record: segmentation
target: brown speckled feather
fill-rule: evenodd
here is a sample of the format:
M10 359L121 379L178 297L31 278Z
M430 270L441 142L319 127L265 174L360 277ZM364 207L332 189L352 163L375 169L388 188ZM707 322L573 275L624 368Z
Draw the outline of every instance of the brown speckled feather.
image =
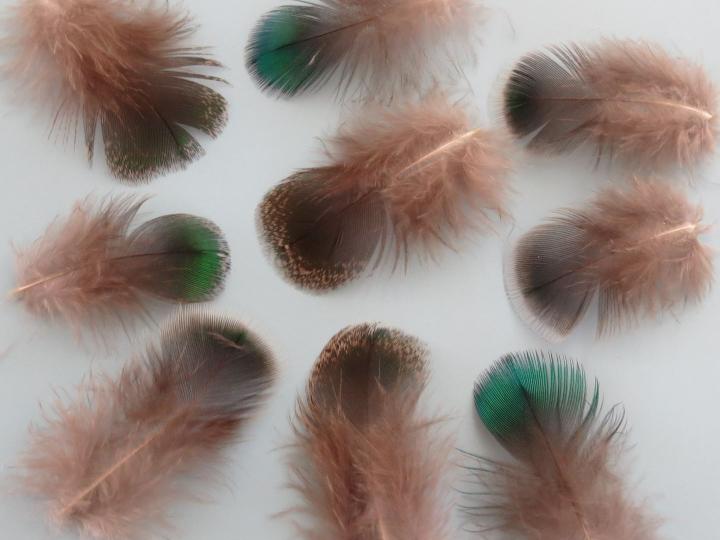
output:
M455 246L471 229L490 229L490 213L503 214L508 191L507 179L510 167L503 136L495 132L472 128L468 116L460 105L450 103L444 96L435 94L418 103L409 103L395 109L377 108L366 111L351 124L342 128L330 144L329 165L301 171L288 178L266 196L259 209L259 228L263 240L283 272L294 284L313 290L325 290L337 287L356 277L389 251L394 251L397 259L405 259L412 254L431 254L440 247Z
M193 32L191 20L173 8L153 0L19 0L7 25L7 43L15 55L6 72L18 81L23 94L33 95L43 102L50 101L55 108L53 128L70 133L82 129L90 158L94 151L96 130L100 127L109 168L116 177L131 182L141 182L171 171L183 168L203 154L203 149L187 128L193 128L214 137L223 129L227 119L226 100L204 83L217 78L196 72L197 68L220 66L205 56L204 50L188 45L188 39Z
M301 537L307 540L442 540L447 538L447 501L443 477L450 448L449 440L437 432L436 422L422 416L418 403L425 384L425 351L416 340L399 332L369 325L362 325L344 329L330 341L319 358L309 383L307 397L299 402L296 429L297 442L292 466L293 486L303 497L304 503L300 510L311 520L298 525Z

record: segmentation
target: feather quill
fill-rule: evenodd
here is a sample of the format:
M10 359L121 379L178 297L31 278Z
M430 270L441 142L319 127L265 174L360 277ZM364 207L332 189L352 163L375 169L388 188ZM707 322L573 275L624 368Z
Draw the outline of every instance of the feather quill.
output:
M717 96L715 88L702 67L685 59L675 58L659 47L645 42L605 40L596 45L587 47L577 45L561 46L528 55L515 67L506 86L504 98L504 112L507 123L518 138L530 137L529 148L540 152L561 153L582 145L595 147L599 158L605 155L618 158L621 163L649 171L673 167L692 168L714 152L717 124Z
M43 102L51 101L56 109L53 129L64 127L70 134L81 127L90 160L93 154L98 125L102 134L107 162L113 175L129 182L141 182L171 171L184 168L203 154L203 149L187 127L215 137L222 131L227 119L226 99L204 83L221 79L198 72L198 68L216 68L220 65L208 57L203 49L189 45L189 39L194 30L189 17L162 3L149 0L19 0L8 23L6 41L15 58L7 67L8 75L15 78L25 93L35 94Z
M13 292L33 314L50 318L59 317L78 329L85 324L96 329L113 317L142 313L149 297L183 303L208 301L221 292L230 265L229 248L221 232L215 224L205 219L185 214L166 215L146 222L130 230L132 224L145 199L129 196L111 198L101 203L88 199L77 202L68 218L51 224L45 234L26 250L17 252L18 287Z
M394 245L397 258L406 258L411 251L430 254L440 246L453 246L470 228L490 226L489 211L503 216L510 165L502 134L472 128L466 113L458 104L452 104L442 95L432 95L419 102L392 109L380 108L374 114L366 112L352 124L343 128L331 142L328 165L300 171L289 177L267 195L259 207L259 223L262 238L285 276L298 286L314 290L332 289L352 280L377 261Z
M469 518L484 532L492 530L530 540L652 540L657 538L658 520L640 504L632 500L616 467L622 451L623 412L616 407L602 417L600 391L597 383L588 391L584 370L577 363L561 358L529 352L505 356L476 382L474 397L476 410L485 427L514 458L513 462L499 461L478 457L474 471L485 495L475 509L469 509Z
M485 9L472 0L318 0L279 7L262 18L256 26L248 43L246 62L249 71L262 90L288 97L317 89L331 80L336 81L340 95L352 90L369 98L390 99L407 91L424 91L436 78L449 78L453 70L459 72L461 63L472 58L472 38Z
M31 443L22 460L25 489L48 502L51 520L59 526L73 525L90 536L107 539L147 538L149 531L168 526L167 507L175 497L197 497L198 486L187 484L188 476L200 477L212 472L222 459L221 450L234 441L266 395L274 379L274 364L270 354L258 338L237 321L192 310L183 312L164 329L158 344L150 345L145 353L127 365L117 379L97 378L87 381L73 401L59 399L41 427L33 426Z
M306 398L299 401L295 427L297 439L292 486L302 494L305 505L300 508L311 518L312 525L298 527L301 537L310 540L437 540L446 538L447 515L442 490L444 473L450 448L449 441L435 432L436 421L421 416L418 403L426 381L425 351L418 341L397 331L369 325L361 325L344 329L330 341L318 359L309 383Z
M662 182L637 180L627 188L612 187L604 190L583 210L563 210L548 222L528 232L517 243L506 266L506 287L510 298L519 315L544 337L553 340L564 339L584 316L594 298L599 297L597 335L607 334L632 324L639 318L652 316L683 303L700 301L708 291L712 282L713 268L711 249L700 241L700 235L708 228L702 224L702 209L690 203L681 192Z

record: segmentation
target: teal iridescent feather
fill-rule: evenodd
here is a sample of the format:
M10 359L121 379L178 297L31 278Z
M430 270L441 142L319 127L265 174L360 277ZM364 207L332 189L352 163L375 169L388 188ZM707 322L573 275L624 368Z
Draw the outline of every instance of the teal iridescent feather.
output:
M250 72L261 87L287 96L291 96L317 83L328 76L329 63L328 50L334 48L330 39L333 32L324 29L319 7L314 5L284 6L270 12L259 21L251 36L247 49L247 65Z
M569 441L592 427L597 416L600 404L599 389L597 383L589 397L585 373L580 365L570 360L540 353L527 352L506 356L480 378L475 387L474 398L476 410L487 428L507 450L516 455L524 453L537 435L538 430L546 431L548 436L560 441Z
M389 100L408 91L421 94L437 85L439 80L453 81L458 75L458 66L473 57L471 42L476 25L481 19L482 8L472 0L308 0L274 9L261 18L251 34L246 50L246 67L261 89L273 94L289 97L315 89L332 79L340 96L350 93L375 100Z
M515 457L517 461L500 461L471 455L477 462L471 469L478 487L468 494L473 500L467 511L468 518L477 530L497 532L504 537L532 540L589 540L594 539L657 540L657 520L629 496L622 476L615 470L621 448L618 435L623 425L623 417L616 407L600 418L600 395L597 383L589 390L583 368L575 361L535 352L506 355L477 381L474 393L475 406L482 421L495 438Z

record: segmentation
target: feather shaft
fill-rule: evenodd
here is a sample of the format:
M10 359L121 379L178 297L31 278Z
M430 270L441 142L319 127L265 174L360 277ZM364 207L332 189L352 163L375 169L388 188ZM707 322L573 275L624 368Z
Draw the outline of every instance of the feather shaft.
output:
M530 53L518 63L509 78L504 92L504 116L513 133L519 138L527 139L530 150L554 154L569 152L578 147L589 146L595 148L599 160L603 156L616 157L626 167L645 174L680 168L691 169L714 152L717 133L717 91L702 67L688 60L674 57L658 46L639 41L604 40L597 44L585 47L574 45L552 47L546 52Z
M673 108L689 112L698 116L705 120L710 120L714 118L714 114L704 109L681 103L664 100L648 100L625 98L584 97L544 97L538 99L539 101L580 102L610 102L647 105L653 106Z
M615 470L621 448L619 441L624 417L614 408L601 419L601 400L597 383L590 392L583 369L573 361L537 352L506 355L478 379L474 392L475 408L483 424L506 451L513 456L514 461L497 461L475 456L477 466L469 468L482 490L473 494L479 504L468 510L468 517L484 532L498 532L509 536L537 540L577 539L590 540L611 539L634 540L654 540L657 536L657 521L646 509L630 500L622 478Z
M527 292L535 292L544 287L555 283L574 274L582 271L597 265L600 261L617 254L640 250L645 244L662 239L666 237L685 232L689 233L693 233L701 229L700 223L696 222L674 227L644 239L637 239L636 245L625 247L620 250L610 249L609 254L599 258L591 260L548 281L539 283L531 288L523 289ZM677 262L677 258L672 261Z
M709 229L702 222L702 209L690 203L682 193L661 182L636 179L628 189L610 188L604 190L583 210L563 210L546 223L531 230L518 241L505 268L506 288L510 299L520 317L549 340L560 340L567 336L581 319L595 296L600 299L597 333L601 335L635 322L641 316L653 316L676 305L701 300L712 283L713 266L710 248L701 242L700 236Z
M503 218L510 164L502 134L470 126L469 118L460 105L450 103L444 95L433 94L418 102L412 101L399 108L377 107L374 114L363 113L354 124L342 128L329 147L328 165L297 172L267 194L259 208L259 223L264 241L286 277L302 287L317 290L333 289L371 269L377 268L394 251L393 270L414 255L433 257L438 248L455 248L467 232L475 230L492 230L491 213Z
M83 489L63 507L57 513L57 518L62 519L68 514L84 499L99 487L105 481L150 445L172 425L172 419L166 426L146 438L144 442L137 446L102 473L89 485ZM173 420L177 421L180 416L176 415Z
M30 311L45 316L60 316L79 329L81 325L88 324L95 329L114 316L144 312L148 297L185 303L202 301L216 296L221 289L229 267L229 249L222 233L214 223L198 217L182 214L162 216L130 229L145 199L134 197L115 197L98 204L89 198L77 203L66 220L54 222L31 247L17 254L18 285L9 295L23 301Z
M447 65L456 66L459 58L471 56L470 43L475 24L479 18L480 8L468 0L320 0L282 6L271 11L258 22L247 45L246 67L262 89L288 97L318 88L336 75L338 95L352 91L361 92L370 100L389 101L407 90L423 92L432 86L428 81L447 72L446 78L452 78Z
M51 281L68 275L92 265L96 263L87 263L61 272L57 272L43 277L24 285L18 287L10 291L10 296L18 295L28 290ZM203 250L185 251L177 250L175 251L155 252L120 256L116 257L111 257L107 259L110 262L119 262L119 261L154 257L170 255L185 254L208 253L212 253L211 251Z
M417 166L425 163L442 154L465 143L477 135L482 133L484 130L477 128L453 138L447 142L425 154L412 163L408 165L397 173L398 179L411 174L409 173L417 172Z
M47 499L54 523L76 525L91 536L116 540L137 538L167 524L165 512L170 498L191 495L184 480L188 474L212 473L215 466L223 460L222 450L232 443L266 396L274 378L274 361L264 345L239 322L185 309L174 321L163 329L159 343L150 345L144 355L126 364L117 379L92 380L82 387L79 397L67 404L58 400L53 415L45 415L46 427L32 430L32 443L23 460L25 488Z

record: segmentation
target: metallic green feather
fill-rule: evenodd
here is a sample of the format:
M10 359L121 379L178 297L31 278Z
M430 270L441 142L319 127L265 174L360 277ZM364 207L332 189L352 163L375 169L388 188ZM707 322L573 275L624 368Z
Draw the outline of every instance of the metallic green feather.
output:
M557 441L571 441L587 433L594 423L600 407L599 389L597 383L589 396L585 373L580 365L570 360L540 353L527 352L505 356L481 377L475 386L474 399L477 412L486 427L507 450L516 455L524 453L536 440L539 432L543 432L547 438ZM608 417L609 424L617 423L610 431L619 429L618 421Z

